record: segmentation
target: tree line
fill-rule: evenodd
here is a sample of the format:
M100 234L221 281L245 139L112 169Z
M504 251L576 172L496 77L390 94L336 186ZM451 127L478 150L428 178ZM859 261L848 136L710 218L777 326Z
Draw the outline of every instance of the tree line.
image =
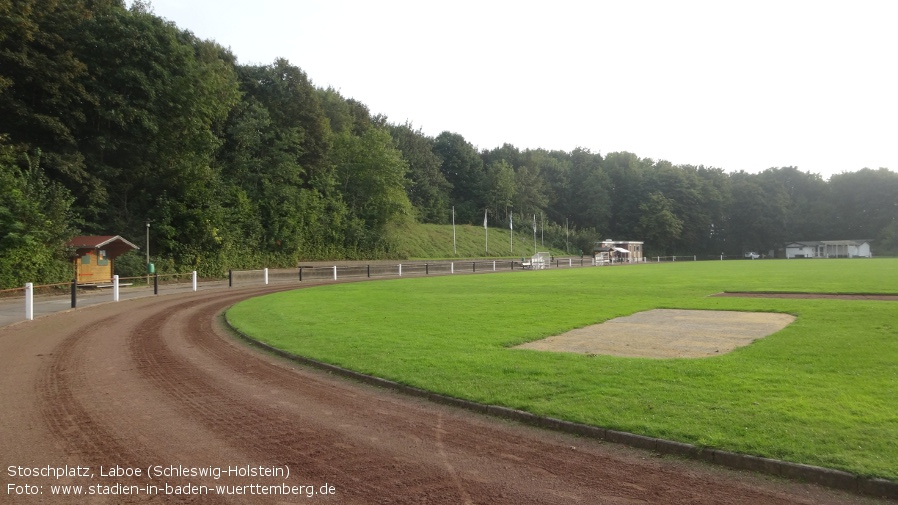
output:
M481 151L458 133L444 132L432 138L410 124L396 124L332 88L317 88L300 68L281 58L268 65L241 65L230 51L154 15L149 5L137 1L128 9L121 0L0 0L0 287L18 286L27 281L50 282L70 278L65 243L75 234L120 235L141 245L148 221L155 263L195 268L205 275L221 275L228 269L295 265L299 260L395 257L398 227L409 222L482 225L526 227L535 222L557 244L572 240L576 249L590 253L594 241L606 238L644 240L648 255L690 254L728 255L779 249L789 240L873 238L877 254L898 253L898 174L886 169L845 172L827 179L792 167L772 168L758 174L656 161L625 152L602 154L579 148L570 152L517 148L509 144Z

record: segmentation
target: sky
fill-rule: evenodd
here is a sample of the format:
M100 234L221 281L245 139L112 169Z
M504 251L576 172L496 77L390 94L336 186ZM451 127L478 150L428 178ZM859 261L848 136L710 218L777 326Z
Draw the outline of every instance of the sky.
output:
M455 0L451 1L345 0L151 0L155 14L230 49L241 64L267 65L282 57L303 70L316 87L331 87L397 124L409 123L430 137L446 131L460 134L480 151L509 143L520 149L574 150L581 147L600 154L627 150L642 158L756 173L772 167L792 166L828 179L832 174L885 167L898 172L898 32L893 25L898 16L898 2L887 0L754 0L750 2L633 0L556 1Z

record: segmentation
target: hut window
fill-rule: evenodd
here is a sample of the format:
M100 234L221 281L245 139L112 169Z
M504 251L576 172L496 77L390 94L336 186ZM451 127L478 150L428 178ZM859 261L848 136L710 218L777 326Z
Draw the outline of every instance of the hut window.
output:
M107 255L105 250L100 250L99 252L98 259L98 263L97 261L98 266L108 266L109 263Z
M87 255L83 255L81 258L81 264L84 265L90 265L91 263L91 257L88 253Z

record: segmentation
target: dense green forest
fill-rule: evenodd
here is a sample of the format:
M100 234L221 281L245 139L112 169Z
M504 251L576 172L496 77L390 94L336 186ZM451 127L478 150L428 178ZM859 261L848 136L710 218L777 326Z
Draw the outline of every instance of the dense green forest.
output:
M648 255L708 255L777 250L791 240L872 239L875 255L898 253L898 173L882 168L840 173L828 179L790 167L771 168L758 174L656 161L625 152L522 150L510 145L480 151L459 133L445 132L431 138L409 124L395 124L335 90L318 88L298 66L282 59L263 66L241 65L230 51L158 17L141 1L127 9L121 0L0 0L0 287L69 279L65 242L77 234L121 235L142 247L149 220L152 260L163 269L221 275L230 268L295 265L298 260L399 257L399 236L412 222L442 224L456 222L482 226L485 213L490 226L528 230L536 220L545 239L561 250L567 238L588 252L593 242L604 238L644 240ZM141 272L143 260L134 254L118 267Z

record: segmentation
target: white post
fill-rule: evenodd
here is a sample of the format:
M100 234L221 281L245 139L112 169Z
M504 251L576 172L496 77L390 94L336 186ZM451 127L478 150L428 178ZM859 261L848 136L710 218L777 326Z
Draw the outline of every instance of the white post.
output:
M119 276L114 274L113 279L113 301L117 302L118 300L119 302Z
M450 265L450 273L453 274L454 274L454 262L451 262Z
M25 288L25 314L26 320L34 320L33 288L33 283L26 283Z
M496 271L496 262L494 259L493 264L493 271Z
M333 266L333 280L337 280L337 265Z
M197 271L193 271L192 274L192 289L195 293L197 290Z
M455 221L454 206L452 206L452 214L453 244L453 248L454 254L457 254L456 235Z
M573 259L569 258L569 267L572 267L572 260Z
M264 284L267 285L269 284L269 271L267 267L263 269L265 270L264 271L263 275L264 279Z
M398 274L401 278L402 274L402 266L401 262L398 266Z
M693 260L696 261L697 261L697 257L695 254Z

